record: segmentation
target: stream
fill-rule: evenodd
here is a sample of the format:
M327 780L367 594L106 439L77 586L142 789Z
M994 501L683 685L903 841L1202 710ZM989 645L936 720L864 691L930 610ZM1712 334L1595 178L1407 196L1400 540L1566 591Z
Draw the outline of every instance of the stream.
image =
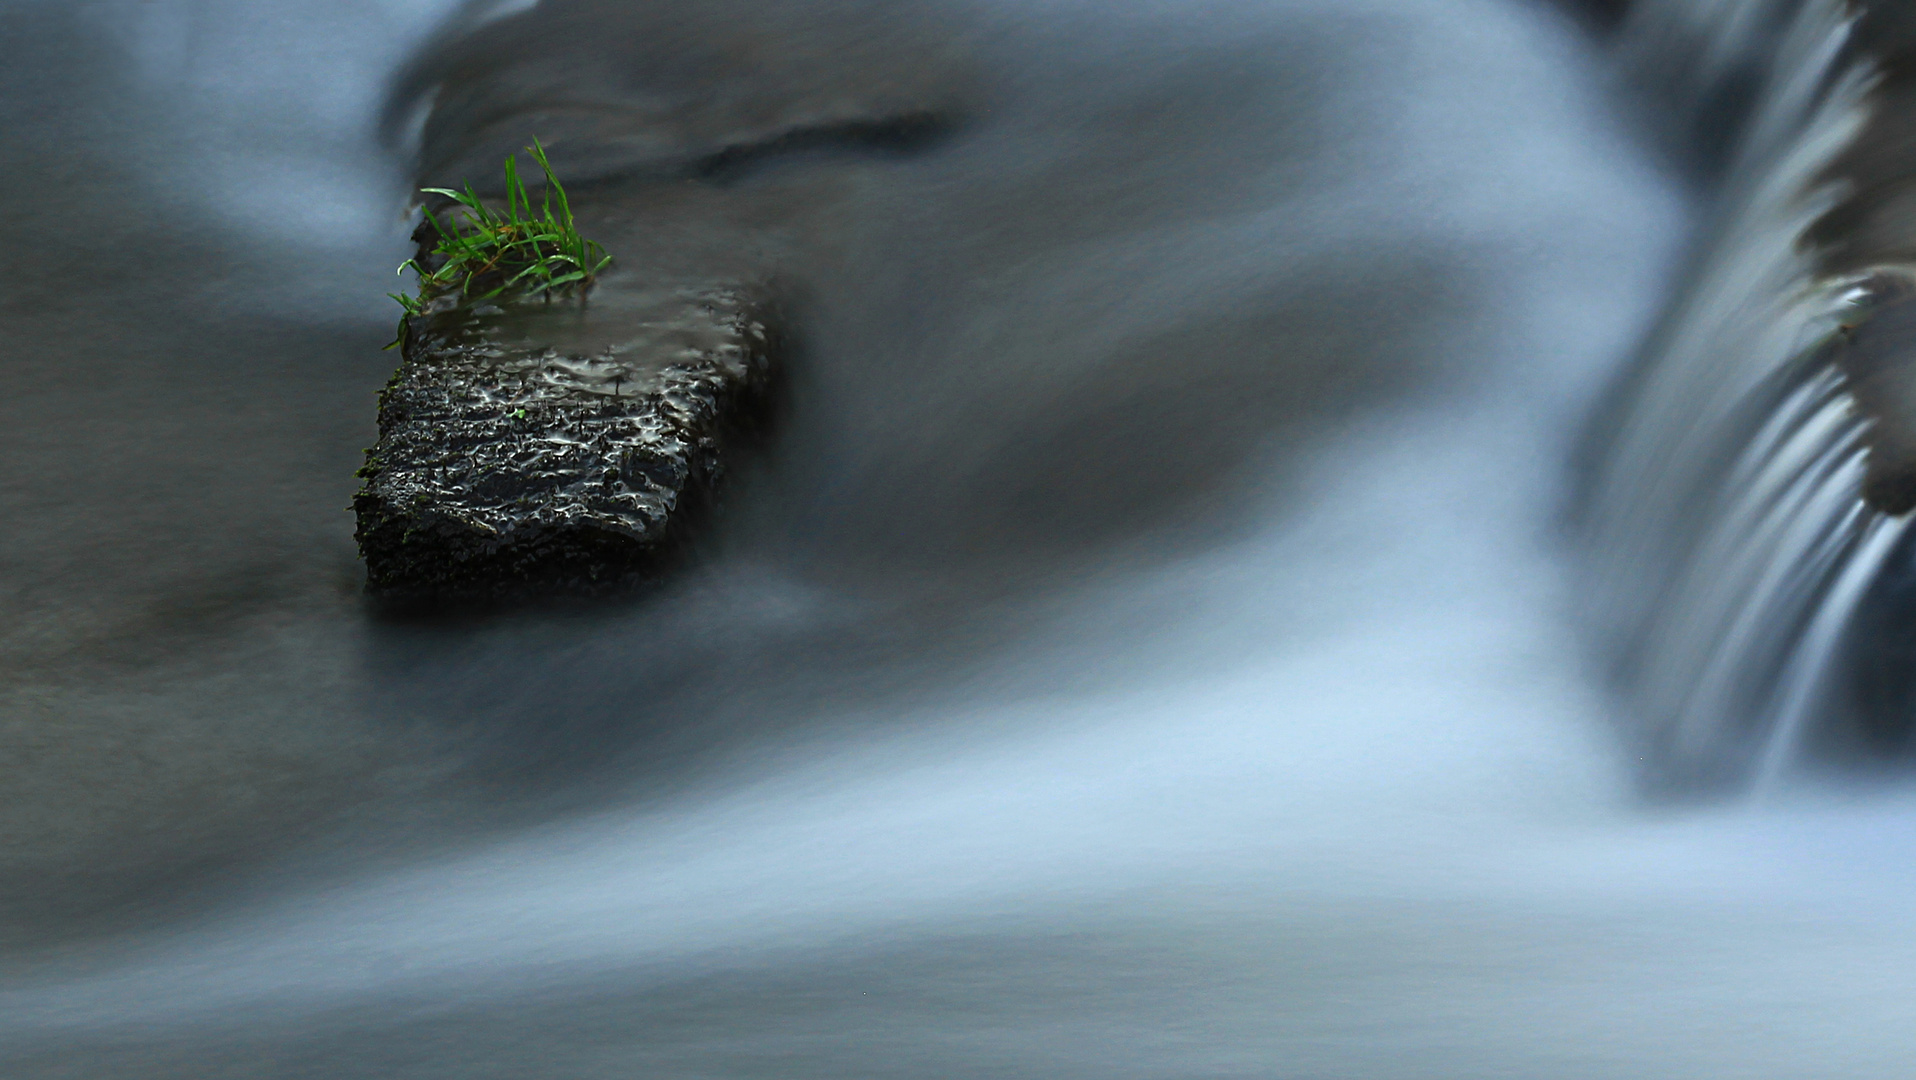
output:
M1823 199L1816 172L1855 132L1866 82L1842 67L1840 4L1644 0L1618 28L1538 0L549 0L13 0L0 7L0 130L8 131L15 269L0 296L0 508L0 1075L12 1080L707 1078L714 1080L1890 1077L1916 1055L1916 793L1894 761L1843 749L1846 630L1914 555L1900 522L1862 509L1856 423L1836 378L1799 360L1846 309L1795 246ZM674 579L639 596L436 617L396 617L367 602L348 506L386 378L415 167L436 183L489 167L531 133L548 140L582 218L630 276L763 275L791 290L800 338L775 431L729 482L722 509Z

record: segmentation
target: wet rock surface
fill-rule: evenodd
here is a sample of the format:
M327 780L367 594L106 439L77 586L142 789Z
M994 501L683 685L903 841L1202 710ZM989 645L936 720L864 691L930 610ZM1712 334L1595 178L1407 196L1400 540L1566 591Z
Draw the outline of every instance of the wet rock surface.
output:
M1854 20L1843 41L1850 63L1869 73L1868 108L1859 130L1821 173L1820 180L1833 199L1807 232L1807 247L1824 279L1858 278L1864 294L1859 315L1844 327L1835 357L1862 414L1871 421L1866 439L1869 455L1864 497L1874 509L1897 516L1916 510L1916 281L1910 270L1916 263L1916 10L1906 3L1878 1L1851 5Z
M401 365L379 399L379 438L360 473L366 482L353 501L370 591L397 599L483 600L600 591L653 578L683 541L725 472L727 452L762 424L771 378L784 350L776 316L765 292L740 287L622 291L614 286L590 310L565 302L449 311L414 320Z
M1916 284L1899 275L1881 273L1864 283L1870 297L1863 317L1841 328L1834 342L1833 359L1844 374L1858 409L1871 421L1864 438L1869 453L1863 496L1875 509L1898 516L1916 509Z

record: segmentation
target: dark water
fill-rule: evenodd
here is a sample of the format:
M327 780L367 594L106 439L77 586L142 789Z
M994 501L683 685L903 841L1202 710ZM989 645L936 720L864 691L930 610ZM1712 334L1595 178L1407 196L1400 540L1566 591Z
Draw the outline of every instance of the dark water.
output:
M1907 810L1889 799L1676 812L1641 807L1558 529L1572 442L1662 298L1694 213L1621 98L1597 43L1556 9L1500 0L1296 0L1262 3L557 3L446 31L449 8L368 1L16 4L0 15L19 267L5 293L5 687L0 1074L24 1077L936 1077L1882 1075L1905 1056ZM677 584L631 602L429 623L383 621L362 601L346 503L382 381L411 149L436 179L479 167L532 133L550 140L594 234L635 274L775 277L798 298L805 347L780 429ZM406 93L445 80L426 124Z

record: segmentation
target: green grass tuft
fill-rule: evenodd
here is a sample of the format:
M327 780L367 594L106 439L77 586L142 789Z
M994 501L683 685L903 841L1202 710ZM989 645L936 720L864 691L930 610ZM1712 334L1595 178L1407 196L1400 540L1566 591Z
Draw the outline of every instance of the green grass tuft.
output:
M502 213L486 206L468 184L464 191L428 187L421 192L449 197L457 204L449 225L427 209L424 213L440 237L425 265L413 258L399 266L400 274L411 268L420 277L418 294L388 293L404 310L392 349L405 343L410 318L430 312L436 300L457 293L462 302L485 301L506 295L551 297L583 293L611 259L599 244L584 239L578 232L565 191L553 171L538 139L527 149L544 172L544 197L537 215L512 155L505 160L506 206Z

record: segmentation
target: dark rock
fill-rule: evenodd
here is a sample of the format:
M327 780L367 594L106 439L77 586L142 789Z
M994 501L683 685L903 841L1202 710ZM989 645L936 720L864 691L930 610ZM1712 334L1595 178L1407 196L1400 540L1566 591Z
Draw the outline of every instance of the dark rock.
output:
M782 344L777 322L764 295L743 289L623 291L609 281L586 311L576 301L451 310L412 320L403 362L379 399L379 440L360 473L366 483L353 502L371 591L398 598L466 600L596 591L655 576L685 536L724 472L727 447L759 422Z
M1916 605L1916 533L1905 533L1887 558L1853 614L1844 647L1844 677L1838 685L1839 701L1850 724L1831 733L1834 750L1853 749L1876 758L1909 756L1915 747L1916 673Z
M1832 359L1842 371L1859 410L1871 421L1864 438L1868 453L1863 495L1873 508L1897 516L1916 510L1916 283L1898 273L1878 272L1863 282L1864 297L1857 317L1840 329L1833 342Z
M1850 65L1868 70L1871 80L1863 126L1825 168L1819 180L1831 197L1830 207L1809 228L1807 249L1814 253L1820 272L1829 276L1869 272L1884 266L1906 266L1916 259L1916 7L1903 0L1873 0L1851 4L1854 20L1844 40Z

